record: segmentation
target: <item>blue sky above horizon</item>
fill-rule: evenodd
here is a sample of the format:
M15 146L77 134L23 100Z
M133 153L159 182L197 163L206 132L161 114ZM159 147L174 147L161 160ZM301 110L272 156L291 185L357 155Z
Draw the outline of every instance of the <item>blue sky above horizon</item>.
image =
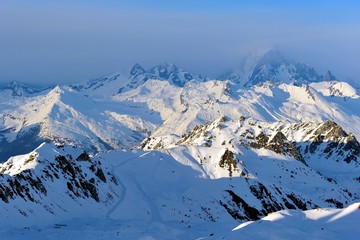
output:
M187 70L205 74L214 75L230 67L236 67L244 56L252 52L273 47L279 49L284 56L314 65L320 72L329 69L339 76L360 82L360 71L358 67L360 60L360 2L352 0L342 1L307 0L299 2L280 0L243 1L227 0L220 1L206 0L184 0L180 1L148 0L101 1L97 0L62 1L36 0L31 1L19 0L3 0L0 9L0 84L13 80L41 84L49 82L58 84L82 81L130 68L136 61L147 67L164 62L172 62Z

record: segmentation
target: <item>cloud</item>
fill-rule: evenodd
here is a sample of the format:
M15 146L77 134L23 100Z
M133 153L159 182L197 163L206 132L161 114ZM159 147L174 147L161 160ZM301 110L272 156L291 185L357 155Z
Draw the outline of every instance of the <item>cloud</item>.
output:
M360 59L360 51L358 44L360 37L358 19L350 14L346 19L337 12L318 12L317 8L312 10L273 8L269 9L243 8L230 9L186 11L185 6L179 10L167 9L123 8L119 6L111 8L94 5L43 5L23 8L9 3L0 9L0 50L0 82L15 80L36 83L64 83L81 81L129 68L137 61L147 67L164 62L172 62L190 71L208 74L215 74L228 67L238 64L245 55L260 48L275 47L281 50L285 56L311 64L323 71L330 68L336 74L346 77L357 78L360 74L357 65ZM333 13L333 18L328 16Z

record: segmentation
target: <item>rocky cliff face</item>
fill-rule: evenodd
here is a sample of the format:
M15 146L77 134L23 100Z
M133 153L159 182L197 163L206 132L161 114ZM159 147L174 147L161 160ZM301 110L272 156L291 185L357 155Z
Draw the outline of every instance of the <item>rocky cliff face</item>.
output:
M21 82L13 81L10 82L10 83L5 86L1 87L0 88L0 93L1 91L3 95L5 91L7 91L11 93L9 94L13 97L27 97L50 89L50 87L33 87Z
M271 123L256 121L242 117L239 121L239 125L234 132L232 137L229 142L233 148L238 144L246 148L269 150L277 154L289 156L306 164L314 158L322 158L337 162L343 161L347 163L353 163L359 166L360 148L360 144L352 133L346 133L339 125L332 121L328 120L321 123L309 122L294 124L285 124L281 122ZM181 138L174 142L168 142L167 138L149 138L142 143L141 147L145 149L159 149L175 145L187 145L185 146L198 145L208 147L212 147L214 142L222 134L220 129L229 127L225 122L227 117L224 117L218 121L197 126L191 131L181 136ZM225 146L228 144L225 139L221 145ZM232 120L230 126L236 125Z
M0 197L3 210L6 209L14 214L14 219L18 219L20 215L31 219L45 213L53 217L70 214L71 209L82 208L94 204L99 206L108 204L117 199L119 191L118 182L106 166L104 167L101 162L93 159L85 152L81 152L81 150L57 148L51 145L46 144L29 154L10 158L7 162L0 164ZM34 212L36 208L38 212Z
M337 207L342 207L359 198L357 184L359 164L359 144L351 133L347 133L337 124L329 120L321 123L312 122L293 124L281 122L268 123L242 117L237 122L224 117L216 121L198 126L180 137L168 136L149 138L140 146L144 149L162 149L167 152L177 154L180 149L186 149L184 155L190 154L208 175L216 178L227 177L244 179L247 185L242 187L246 189L261 203L254 208L249 199L244 199L244 194L234 189L224 189L224 199L219 200L221 204L232 217L241 220L257 219L270 213L282 209L310 209L325 205ZM321 191L311 197L312 193L305 193L301 190L295 190L292 184L299 184L299 181L306 185L310 192L320 187L310 181L320 181L332 189L339 188L342 189L334 195ZM347 171L351 169L352 173L344 179L340 169ZM265 176L274 176L269 179ZM346 184L345 180L352 183Z
M322 159L334 162L341 162L352 163L358 166L359 165L360 149L360 145L355 136L351 133L346 133L340 125L330 120L328 120L319 124L312 122L295 124L291 125L295 132L286 131L289 137L294 143L301 154L311 162L316 161L320 161Z
M166 63L158 65L153 67L146 71L140 64L136 64L131 68L130 73L128 77L129 83L126 84L126 86L122 87L118 90L118 93L122 93L127 91L131 89L134 89L140 86L150 79L154 79L158 80L167 81L174 85L179 87L183 87L186 83L192 80L201 81L206 81L206 79L200 75L195 75L180 68L173 64Z

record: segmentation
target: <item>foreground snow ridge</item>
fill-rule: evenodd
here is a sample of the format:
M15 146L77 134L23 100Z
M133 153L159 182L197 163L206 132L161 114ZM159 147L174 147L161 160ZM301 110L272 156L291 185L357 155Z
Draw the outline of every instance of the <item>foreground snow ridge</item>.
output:
M224 235L223 239L292 239L358 239L360 232L359 228L360 220L360 203L355 203L343 209L323 208L305 211L291 210L285 210L273 213L257 221L245 222L234 228L232 232Z

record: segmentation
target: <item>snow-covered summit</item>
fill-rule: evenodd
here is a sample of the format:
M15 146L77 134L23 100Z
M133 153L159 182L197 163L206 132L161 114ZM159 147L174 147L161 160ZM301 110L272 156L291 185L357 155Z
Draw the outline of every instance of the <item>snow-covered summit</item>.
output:
M74 90L82 92L87 95L96 96L111 96L123 93L137 88L141 86L149 80L153 80L166 81L175 86L182 87L191 80L201 81L205 81L209 79L198 74L194 74L184 70L174 64L166 63L157 65L148 69L143 68L139 63L135 63L129 71L125 72L119 72L103 77L85 82L85 83L70 85Z
M130 76L135 76L140 74L145 73L145 71L143 67L138 63L137 63L131 68L130 72Z
M329 71L324 74L325 75L319 74L311 65L296 62L286 58L278 51L274 49L270 49L269 51L255 57L251 55L244 62L242 69L235 71L231 71L226 74L222 75L221 79L228 79L248 87L261 83L269 81L278 84L285 83L299 85L323 81L334 80L337 78Z
M26 97L45 91L49 89L49 87L34 87L24 83L16 81L11 81L11 82L4 86L0 87L0 93L3 95L8 95L12 97L22 97L22 96Z
M131 68L129 77L127 78L131 81L127 85L119 89L118 93L121 93L127 90L136 88L147 81L152 79L155 80L167 81L172 84L176 86L182 87L188 82L192 80L202 81L206 80L202 76L193 74L184 70L173 64L167 63L157 65L147 70L146 70L141 66L137 63Z
M311 83L310 86L317 90L317 91L322 93L325 96L340 97L355 98L359 98L359 96L356 89L350 85L351 84L345 82L331 81L325 81L323 82L315 83Z

